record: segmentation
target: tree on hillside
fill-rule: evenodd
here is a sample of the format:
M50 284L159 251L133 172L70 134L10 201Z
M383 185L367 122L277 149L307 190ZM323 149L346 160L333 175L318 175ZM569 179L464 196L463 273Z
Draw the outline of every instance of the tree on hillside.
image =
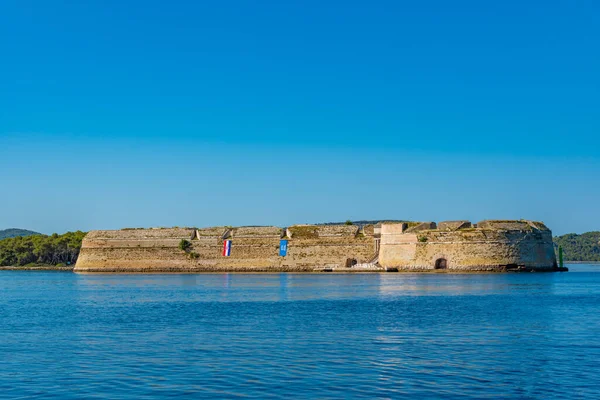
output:
M0 230L0 239L11 238L21 236L23 236L40 235L40 233L28 230L22 229L11 228L9 229Z
M600 261L600 231L588 232L580 235L576 234L568 234L560 236L554 238L555 245L563 248L565 260L568 261Z
M0 240L0 266L22 266L33 263L56 265L63 264L74 264L77 259L85 232L78 231L76 232L69 232L62 235L54 234L49 236L45 235L36 235L24 237L17 237Z

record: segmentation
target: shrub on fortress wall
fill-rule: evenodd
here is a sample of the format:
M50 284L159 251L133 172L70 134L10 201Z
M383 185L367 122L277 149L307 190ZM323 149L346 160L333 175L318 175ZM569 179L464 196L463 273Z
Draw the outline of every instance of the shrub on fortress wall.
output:
M292 238L315 239L319 237L318 232L318 227L313 225L297 225L288 228L288 232L289 231Z
M182 239L179 243L178 248L179 246L179 249L186 252L191 248L191 244L188 240Z

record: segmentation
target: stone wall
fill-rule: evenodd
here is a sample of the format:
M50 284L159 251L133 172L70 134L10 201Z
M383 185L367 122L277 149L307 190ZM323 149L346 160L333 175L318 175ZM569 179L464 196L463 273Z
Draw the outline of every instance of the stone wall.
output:
M198 240L193 240L191 251L199 256L190 260L190 268L194 270L218 271L223 270L232 270L264 271L273 270L277 263L280 241L283 229L276 227L240 227L238 228L216 228L199 229ZM232 241L231 256L227 257L222 255L223 243L225 239Z
M322 269L343 269L347 267L358 269L376 269L375 260L381 269L416 270L422 271L440 269L451 271L500 271L518 269L549 270L556 264L551 232L542 222L528 221L504 221L486 220L473 225L468 221L419 222L385 223L360 227L352 225L296 225L284 229L277 227L217 227L205 228L133 229L114 231L92 231L85 237L75 271L312 271ZM278 256L281 238L288 240L288 251L285 257ZM231 254L228 258L222 255L223 240L231 240ZM186 251L179 249L179 243L184 239L191 244Z
M155 269L165 271L185 269L189 267L189 256L177 248L182 239L191 241L195 234L195 230L191 228L156 228L152 229L130 229L107 231L90 231L83 240L82 246L75 269L77 271L150 271Z
M367 226L360 229L356 226L334 226L300 225L284 229L276 227L217 227L198 229L163 229L104 231L92 231L85 238L75 270L80 271L246 271L312 271L319 268L336 268L345 267L349 259L351 263L365 263L376 255L372 226ZM279 247L281 238L288 239L288 252L286 257L279 257ZM225 239L232 241L230 257L222 256L223 243ZM182 239L188 240L191 245L187 252L180 249L179 244Z
M346 267L348 262L358 264L366 263L376 256L376 249L373 234L373 226L369 225L362 227L346 225L326 226L303 225L288 228L289 242L288 256L280 259L280 269L285 270L312 270L316 268L337 268Z
M422 230L417 232L406 231L404 224L382 224L381 244L379 262L383 267L411 270L435 270L437 262L444 261L443 268L448 270L477 271L501 271L519 268L541 270L554 268L556 264L551 232L541 223L529 221L484 221L477 224L477 228L469 227L465 220L460 223L439 223L443 229Z

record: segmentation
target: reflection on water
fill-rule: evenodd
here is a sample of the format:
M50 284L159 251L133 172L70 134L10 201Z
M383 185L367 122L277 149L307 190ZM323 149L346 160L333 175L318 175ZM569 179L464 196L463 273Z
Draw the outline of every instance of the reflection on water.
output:
M0 397L32 397L50 394L59 397L137 398L175 396L191 397L318 398L362 397L407 398L419 397L480 398L599 398L597 361L600 357L600 313L600 266L572 264L570 273L476 274L188 274L142 275L77 274L38 272L0 272Z

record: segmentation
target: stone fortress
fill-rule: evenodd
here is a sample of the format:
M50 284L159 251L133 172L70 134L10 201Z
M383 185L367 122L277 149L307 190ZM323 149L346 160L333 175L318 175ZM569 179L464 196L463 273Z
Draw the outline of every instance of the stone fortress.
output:
M78 272L306 272L318 271L335 272L420 271L424 272L515 271L558 271L551 232L543 223L525 220L485 220L473 225L469 221L425 222L386 222L364 225L297 225L285 228L269 227L156 228L91 231L84 238L80 254L74 270ZM231 248L228 256L223 249L225 244ZM284 243L286 252L279 253Z

